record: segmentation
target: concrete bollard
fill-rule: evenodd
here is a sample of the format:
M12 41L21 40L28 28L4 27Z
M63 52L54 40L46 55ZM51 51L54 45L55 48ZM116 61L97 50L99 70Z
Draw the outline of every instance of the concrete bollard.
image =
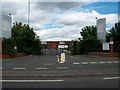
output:
M60 59L60 63L64 63L65 61L65 53L62 53Z
M59 55L57 55L57 59L58 63L60 60L59 59Z

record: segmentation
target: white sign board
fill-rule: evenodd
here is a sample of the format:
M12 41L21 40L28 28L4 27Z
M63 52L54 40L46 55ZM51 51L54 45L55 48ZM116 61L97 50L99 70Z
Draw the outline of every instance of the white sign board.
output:
M64 45L58 45L58 48L64 48Z
M58 48L68 48L68 45L58 45Z
M65 44L65 42L64 41L60 41L59 44Z
M106 18L100 18L102 19L98 19L97 22L97 38L101 41L103 42L101 43L105 43L106 41Z
M109 43L103 43L103 50L109 50Z
M45 41L41 41L41 44L47 44L47 42Z
M68 45L64 45L64 48L68 48Z
M110 44L114 44L114 42L112 41L110 41Z

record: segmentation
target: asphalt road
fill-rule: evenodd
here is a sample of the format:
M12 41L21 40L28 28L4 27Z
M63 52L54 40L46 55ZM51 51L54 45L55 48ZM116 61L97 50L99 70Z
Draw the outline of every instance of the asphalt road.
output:
M66 58L66 62L61 64L57 62L57 56L53 55L49 55L45 56L29 56L13 59L2 60L2 66L0 69L1 71L2 69L2 78L3 80L1 81L4 88L117 88L118 86L118 63L119 63L117 58L104 58L89 56L82 55L78 56L73 56L67 55ZM112 79L107 77L113 77ZM107 78L109 79L104 79Z
M58 77L54 78L56 77L52 78L48 77L49 78L41 78L37 79L31 78L33 80L28 79L30 80L7 80L5 81L4 79L3 85L2 83L3 88L118 88L118 77L113 76L115 77L99 76L95 76L93 77Z
M118 67L118 63L117 59L113 59L101 58L92 57L80 56L66 56L66 62L63 64L58 63L57 61L57 57L55 56L26 56L26 57L14 59L4 60L2 62L2 68L0 68L1 69L4 71L12 71L10 70L14 71L19 70L30 71L47 70L55 70L64 69L69 70L67 69L72 70L78 70L83 69L81 70L92 69L90 70L99 69L117 69Z
M23 74L23 76L28 74L29 77L30 73L32 75L40 75L40 73L49 72L54 72L58 73L60 72L67 73L69 70L69 73L67 74L73 73L78 71L82 73L92 72L93 73L100 73L105 72L114 73L118 73L118 62L117 58L102 58L87 56L83 55L79 56L69 56L71 55L66 56L66 62L61 64L57 62L57 57L53 55L49 55L47 56L28 56L14 59L10 59L4 60L2 62L2 67L0 68L2 71L2 75L4 76L9 75L13 76L21 74Z

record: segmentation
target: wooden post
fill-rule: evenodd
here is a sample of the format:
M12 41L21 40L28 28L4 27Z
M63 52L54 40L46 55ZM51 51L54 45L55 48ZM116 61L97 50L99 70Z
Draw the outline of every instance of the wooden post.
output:
M111 37L110 40L110 53L112 56L113 52L113 37Z

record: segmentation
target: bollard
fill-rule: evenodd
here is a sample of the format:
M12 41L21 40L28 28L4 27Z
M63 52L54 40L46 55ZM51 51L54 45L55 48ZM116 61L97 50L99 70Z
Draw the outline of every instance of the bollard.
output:
M64 63L63 60L63 54L61 53L60 59L60 63Z
M65 61L65 53L62 53L60 59L60 63L64 63Z
M59 55L57 55L57 59L58 63L60 60L59 59Z
M63 62L65 62L65 53L62 53L63 58Z

